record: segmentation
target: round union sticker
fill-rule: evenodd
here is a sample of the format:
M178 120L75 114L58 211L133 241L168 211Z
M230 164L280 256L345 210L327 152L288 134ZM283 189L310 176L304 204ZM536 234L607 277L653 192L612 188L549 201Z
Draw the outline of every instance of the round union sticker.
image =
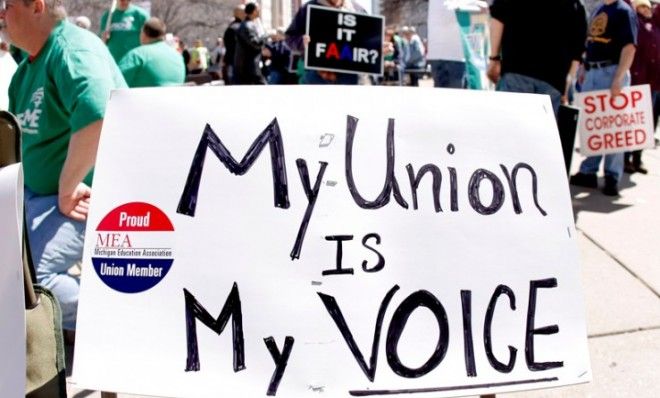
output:
M102 281L112 289L125 293L137 293L145 291L157 285L165 276L171 268L173 261L172 245L174 228L166 214L158 208L150 204L141 202L132 202L121 205L109 212L102 220L96 230L96 240L92 260L95 271Z

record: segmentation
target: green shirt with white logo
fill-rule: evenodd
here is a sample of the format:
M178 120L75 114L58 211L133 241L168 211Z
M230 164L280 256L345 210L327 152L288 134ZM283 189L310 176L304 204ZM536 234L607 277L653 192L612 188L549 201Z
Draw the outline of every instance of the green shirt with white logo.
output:
M181 55L164 41L158 41L153 43L140 46L130 51L123 57L119 63L119 67L129 87L149 87L179 85L184 83L185 79L185 69Z
M56 25L43 47L35 58L23 60L16 70L9 88L9 111L16 115L22 130L22 156L25 186L37 194L46 195L57 194L59 178L66 156L71 135L92 123L103 118L107 102L113 89L126 87L122 75L102 41L93 34L63 20ZM91 185L92 172L83 181Z
M110 29L110 37L106 44L117 64L127 52L134 48L140 46L140 33L144 23L149 19L149 15L144 9L131 5L125 10L116 9L112 14ZM109 11L105 11L101 18L100 29L100 35L102 36L106 28L107 20Z

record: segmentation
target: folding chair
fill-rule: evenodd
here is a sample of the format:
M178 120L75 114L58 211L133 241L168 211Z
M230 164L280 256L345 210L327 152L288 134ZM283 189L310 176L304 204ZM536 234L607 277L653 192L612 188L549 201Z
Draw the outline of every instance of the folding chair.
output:
M27 356L26 383L26 398L54 398L67 396L66 389L64 347L61 325L61 313L57 301L50 291L36 284L34 278L34 268L30 253L26 222L23 222L23 264L26 318L26 352ZM0 111L0 167L4 167L20 161L20 126L14 116L10 112Z

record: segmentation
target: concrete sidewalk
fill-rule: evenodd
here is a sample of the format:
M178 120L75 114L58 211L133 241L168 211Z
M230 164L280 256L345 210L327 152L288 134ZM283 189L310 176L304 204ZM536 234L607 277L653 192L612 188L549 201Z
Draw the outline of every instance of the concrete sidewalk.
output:
M555 389L498 395L498 397L556 397L660 397L660 149L644 151L644 159L649 175L625 175L621 185L621 196L615 199L602 195L600 191L571 187L576 223L579 233L584 294L586 302L587 320L593 379L592 383ZM99 392L77 390L73 385L69 385L69 396L77 398L102 396ZM573 172L577 170L582 157L577 153L573 160ZM133 395L118 394L120 398L137 397Z
M577 229L579 230L584 294L586 303L588 336L593 374L593 383L541 391L497 395L504 397L655 397L660 397L660 149L644 151L643 160L649 170L649 175L625 175L620 185L622 195L614 200L595 190L571 187ZM576 172L583 157L576 155L573 160L572 170Z

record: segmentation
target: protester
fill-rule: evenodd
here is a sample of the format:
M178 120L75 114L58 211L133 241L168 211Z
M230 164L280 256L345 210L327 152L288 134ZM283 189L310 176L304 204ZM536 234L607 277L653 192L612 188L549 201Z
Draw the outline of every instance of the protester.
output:
M652 97L654 112L654 128L657 127L657 120L658 116L657 112L660 93L660 22L657 18L654 20L653 15L652 6L649 0L634 0L633 5L637 13L638 25L638 44L633 63L631 67L631 81L632 85L636 85L649 84L652 92ZM644 166L641 159L642 150L638 150L631 153L625 153L624 171L628 173L633 173L638 172L646 175L648 171ZM660 15L660 6L656 6L656 14Z
M100 27L100 35L106 44L116 62L119 62L124 55L132 49L140 45L140 33L143 25L149 17L148 13L142 8L132 5L130 0L118 0L117 7L113 12L108 23L110 10L106 10L101 18Z
M19 64L9 89L9 111L16 115L22 129L22 159L24 174L26 224L38 282L53 291L61 306L63 328L70 331L75 330L79 283L79 278L66 272L73 266L81 261L85 228L91 192L92 173L106 104L113 89L125 87L125 82L111 55L98 37L66 21L66 11L61 0L9 1L0 14L0 20L6 24L6 31L11 41L30 55L30 61Z
M223 36L223 40L225 45L225 52L222 64L222 74L225 85L230 85L234 83L234 65L236 42L236 38L239 27L245 17L245 6L242 4L236 7L235 7L233 12L234 18L225 31Z
M211 50L210 54L209 67L207 71L214 76L215 79L219 79L222 78L221 65L222 67L222 60L224 56L226 50L224 44L223 38L220 37L216 39L216 46Z
M260 8L258 4L254 3L248 3L245 7L245 18L240 25L236 37L234 61L235 84L266 84L266 81L261 71L261 61L262 51L266 42L266 36L260 34L260 30L257 22L260 15Z
M394 28L388 28L385 30L384 41L390 50L383 56L384 71L384 75L381 81L392 82L390 81L401 82L402 80L402 73L404 66L404 45L403 40L396 32Z
M426 66L425 49L423 42L417 33L415 27L407 27L402 30L405 43L404 47L405 51L404 59L405 67L410 78L409 86L419 86L419 77L422 72L419 71L424 71Z
M166 26L160 19L152 17L143 26L140 39L142 45L128 52L119 63L119 67L129 87L149 87L179 85L183 84L185 80L185 68L181 61L181 55L164 41Z
M487 72L489 78L496 84L499 91L549 94L556 115L563 97L567 98L568 90L573 80L582 56L586 34L586 14L584 8L579 0L555 0L548 2L542 2L523 0L495 0L490 7L491 18L491 54ZM544 18L530 18L530 15L541 16Z
M466 67L465 56L462 43L460 28L457 17L456 10L448 8L445 2L437 1L429 3L428 25L429 35L429 51L428 60L432 70L432 74L434 81L434 87L455 88L464 88L466 85Z
M188 64L188 70L190 74L198 74L202 73L206 71L208 67L209 58L209 54L208 50L204 45L201 39L197 39L194 43L194 47L190 51L190 60Z
M622 87L630 85L629 71L635 55L637 41L637 24L635 14L631 7L622 0L604 0L601 6L595 11L590 20L585 63L586 72L581 87L581 91L591 91L605 89L609 89L612 96L620 94ZM605 185L602 191L606 196L619 196L618 183L623 172L624 158L624 153L615 153L604 156ZM582 162L579 172L571 177L570 184L590 188L597 188L598 184L596 175L603 155L589 157Z
M184 67L185 71L186 69L186 74L188 74L188 66L190 62L191 58L191 54L185 42L181 39L178 42L178 47L177 51L181 54Z
M306 32L306 25L308 8L312 5L335 8L352 12L367 13L357 2L350 0L310 0L299 9L285 33L286 37L286 42L290 49L295 53L304 54L310 39ZM354 85L358 83L358 74L339 73L327 71L305 70L301 80L302 84L345 84Z
M266 44L266 48L268 49L270 61L268 79L267 77L268 84L297 84L297 77L295 73L290 72L292 57L291 51L286 44L284 37L284 28L281 27L275 30L275 34L271 36L272 41Z

